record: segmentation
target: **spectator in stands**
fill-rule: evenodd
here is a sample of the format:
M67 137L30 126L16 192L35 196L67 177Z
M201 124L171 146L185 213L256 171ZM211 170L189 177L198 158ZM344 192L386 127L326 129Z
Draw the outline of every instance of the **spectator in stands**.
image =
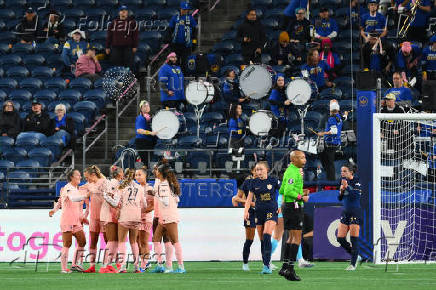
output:
M395 52L392 45L383 38L379 38L379 33L375 32L369 34L369 42L365 43L362 49L363 59L364 68L381 73L387 78L395 61Z
M70 144L71 140L71 147L74 148L75 134L74 130L75 130L74 122L72 118L67 116L66 112L66 108L64 104L59 104L55 106L55 113L56 115L54 119L54 127L53 136L57 136L63 140L65 145Z
M301 56L295 46L291 45L289 35L286 31L281 31L279 37L279 41L274 44L271 50L271 57L273 64L278 65L292 65L296 61L301 61Z
M400 49L398 53L396 62L397 70L401 71L401 74L404 82L411 82L411 85L419 79L419 73L421 53L419 47L409 42L403 42ZM413 78L416 78L414 82Z
M300 56L302 57L307 43L311 42L310 31L310 21L305 18L306 12L305 8L298 8L295 10L296 18L291 21L287 27L287 31L290 37L291 44L294 48L298 50Z
M184 76L182 71L180 67L176 65L177 63L177 57L176 53L172 52L167 56L166 63L161 67L159 71L158 76L160 87L160 98L161 102L164 107L175 108L181 111L186 98L184 92Z
M315 38L322 40L327 39L334 39L337 37L338 33L338 26L335 20L330 18L329 16L329 12L328 8L324 7L322 9L321 7L319 14L319 18L315 19L314 23L314 30L315 28L314 34Z
M229 103L235 103L233 104L242 103L249 100L249 99L241 97L240 92L238 80L235 71L231 69L228 69L225 74L225 78L222 91L224 100L225 100Z
M156 143L156 138L157 132L151 130L151 126L152 118L150 112L150 105L148 101L142 100L140 103L140 113L137 117L135 123L136 138L135 139L135 146L139 153L141 160L144 165L148 166L149 156L152 152L145 151L139 151L141 150L149 150L153 149Z
M426 31L428 19L431 11L431 0L420 0L420 5L417 7L414 19L410 24L410 26L407 32L407 39L410 41L417 41L422 43L422 44L426 42L427 38L427 31Z
M377 12L378 8L378 4L377 0L368 0L368 6L369 12L361 16L360 29L360 34L366 44L370 39L369 33L374 32L378 32L381 38L385 37L387 33L387 27L386 18L381 14Z
M286 30L291 20L292 21L296 16L296 9L302 8L303 9L308 6L308 0L290 0L290 1L286 8L284 9L283 14L282 20L281 27L282 30ZM302 16L305 17L305 15Z
M268 100L270 104L270 109L274 115L278 118L279 122L279 127L283 129L286 128L287 117L290 111L291 101L287 99L286 93L285 80L285 76L279 72L276 76L276 80L273 88L271 92Z
M423 73L423 80L436 80L436 35L433 35L430 39L429 44L428 46L424 48L422 55L423 67L422 69Z
M326 38L322 40L321 45L321 51L319 54L320 61L324 61L329 67L329 73L325 72L324 75L327 80L327 78L331 81L333 81L338 75L343 66L339 57L338 54L332 51L332 43L330 39L331 38Z
M134 54L136 53L139 41L138 32L138 26L133 16L128 16L128 7L124 5L119 8L119 16L110 23L107 33L106 46L106 54L110 55L112 64L115 66L120 66L129 67L133 71Z
M62 57L64 64L68 67L75 68L75 65L79 57L85 53L89 46L89 44L85 41L86 37L84 32L79 29L74 29L69 35L72 39L67 41L64 45L62 52Z
M231 136L230 141L230 146L235 149L239 149L239 148L243 147L244 143L243 138L245 134L245 124L243 120L241 119L242 113L242 105L240 104L230 104L228 124L229 136Z
M171 51L174 51L177 55L180 61L179 63L182 68L186 68L187 58L192 54L192 49L193 43L196 43L196 33L197 23L194 18L189 12L192 8L188 2L181 2L180 11L177 15L173 16L169 22L170 44Z
M36 13L31 6L25 10L25 15L19 24L17 25L16 30L20 39L20 42L23 43L32 44L36 39L38 28L38 17Z
M58 12L55 10L51 10L49 14L49 18L47 22L43 24L43 28L41 34L41 38L49 41L53 43L57 43L64 42L65 40L65 33L62 21L60 20L60 16Z
M94 82L102 77L97 73L101 72L101 67L95 53L95 47L91 46L89 46L87 50L86 54L80 56L77 61L76 63L76 67L75 76L78 77L87 78L93 82Z
M237 33L237 39L241 42L242 54L245 64L256 63L261 63L261 54L266 42L266 38L263 26L257 18L256 11L255 9L249 9L244 22L240 26Z
M413 99L412 92L410 88L406 87L403 86L403 81L401 76L401 72L394 72L392 79L393 83L393 87L387 90L385 96L392 93L397 101L406 102L407 102L410 106Z
M326 172L327 178L329 180L336 180L336 173L334 164L336 151L340 149L341 143L341 134L343 122L343 117L339 114L340 108L339 104L336 100L332 100L329 105L330 115L327 122L325 131L317 134L320 137L324 137L324 142L325 146L324 150L320 155L320 159L323 167Z
M363 15L367 13L368 13L367 7L364 5L364 1L362 4L359 0L351 0L351 17L353 22L353 26L357 26L356 27L360 25L359 20L359 15ZM347 14L349 13L348 11Z
M42 111L42 105L37 99L33 99L32 104L31 111L24 120L24 127L23 131L26 132L30 131L42 133L48 136L52 135L53 131L53 122L47 113Z
M321 90L328 87L329 88L333 86L332 82L325 78L325 72L329 73L330 68L326 62L320 60L318 50L314 49L310 49L307 55L307 63L301 66L301 74L303 77L310 78L314 82L315 82L319 90Z
M0 116L0 132L1 136L6 136L15 139L18 134L20 133L21 129L21 119L18 112L15 109L14 104L12 101L8 100L6 101L5 101L3 105L3 109Z
M402 140L397 140L398 134L399 136L399 131L404 124L400 121L394 121L388 120L390 121L382 121L380 125L382 129L381 137L387 140L387 153L391 150L397 150L403 145L399 145ZM406 113L403 107L396 104L396 99L395 94L391 93L386 95L385 99L385 105L381 109L380 113Z
M405 113L405 111L403 107L397 104L396 103L396 98L394 93L390 93L386 95L385 100L386 98L385 104L381 109L381 113Z

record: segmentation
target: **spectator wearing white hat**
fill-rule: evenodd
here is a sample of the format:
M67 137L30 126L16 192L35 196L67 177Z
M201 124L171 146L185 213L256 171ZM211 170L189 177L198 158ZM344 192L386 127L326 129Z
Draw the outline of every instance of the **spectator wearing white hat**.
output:
M75 64L80 56L84 54L89 46L89 43L85 42L86 37L84 32L79 29L75 29L67 35L72 38L66 42L63 47L62 54L62 58L65 66L70 67L75 67Z

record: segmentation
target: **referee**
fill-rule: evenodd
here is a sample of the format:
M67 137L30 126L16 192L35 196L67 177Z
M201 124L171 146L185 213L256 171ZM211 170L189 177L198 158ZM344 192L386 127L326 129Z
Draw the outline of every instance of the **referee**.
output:
M279 194L283 195L283 201L281 209L283 214L284 224L284 229L289 231L289 237L286 243L284 255L284 262L280 271L279 270L279 275L284 276L287 280L294 281L301 281L300 277L295 274L294 266L299 246L301 242L304 215L303 211L304 203L308 198L304 196L303 189L303 178L302 169L306 163L306 159L305 155L302 151L294 150L290 155L291 163L284 173L283 180L279 192Z

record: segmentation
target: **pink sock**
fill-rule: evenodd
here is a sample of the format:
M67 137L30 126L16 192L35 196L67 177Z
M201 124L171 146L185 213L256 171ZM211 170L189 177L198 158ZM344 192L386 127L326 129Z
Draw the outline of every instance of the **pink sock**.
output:
M117 262L123 265L125 265L126 261L126 243L124 242L118 242L118 250L119 256L117 260L118 260Z
M179 265L183 265L183 259L181 243L179 242L178 242L174 244L176 259L177 259Z
M137 268L139 260L139 248L138 243L133 243L135 244L131 244L131 248L133 253L134 259L135 270Z
M110 264L112 260L113 252L112 253L113 246L111 245L115 242L111 241L108 241L105 252L105 256L103 260L103 265L106 266Z
M81 247L77 246L74 253L72 264L72 266L76 266L77 264L81 264L82 259L81 259L83 256L84 247Z
M61 254L61 266L62 270L67 270L68 258L69 248L65 247L62 247Z
M166 267L169 269L173 268L172 267L173 250L173 246L171 242L167 242L163 245L165 245L166 265Z
M95 267L96 254L97 250L95 249L91 249L90 247L89 251L90 261L90 267L94 267L93 266Z
M153 242L154 246L154 252L156 259L158 262L158 264L162 264L162 247L160 242Z

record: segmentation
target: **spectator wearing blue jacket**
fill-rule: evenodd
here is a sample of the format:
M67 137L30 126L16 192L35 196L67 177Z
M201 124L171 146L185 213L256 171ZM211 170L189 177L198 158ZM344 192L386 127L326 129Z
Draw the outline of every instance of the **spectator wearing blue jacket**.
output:
M247 100L249 100L250 99L242 98L240 94L240 93L238 80L236 76L235 71L231 69L230 69L226 71L225 75L225 79L222 86L222 93L223 97L226 102L235 104L242 103Z
M194 18L189 12L192 8L188 2L181 2L180 12L172 17L169 23L170 41L170 48L178 55L180 59L180 63L181 67L185 67L187 60L188 56L192 53L192 47L195 40L196 35L195 30L197 26L197 23Z
M318 50L314 49L310 49L307 55L307 63L301 66L301 75L306 78L310 78L314 82L315 82L319 90L321 90L328 87L329 88L333 86L333 83L328 80L325 76L325 72L328 72L330 69L329 65L324 61L320 61L319 56Z
M387 29L386 18L381 14L377 12L378 8L378 4L377 0L368 0L368 6L369 12L361 16L360 29L360 34L364 40L366 44L370 39L369 33L378 32L381 38L385 37L387 33Z
M404 81L408 82L416 76L417 80L421 77L419 73L420 69L420 64L421 52L419 47L409 42L403 42L397 56L396 62L397 70L402 72L402 77Z
M296 18L295 12L297 8L306 8L308 4L308 0L291 0L285 9L284 8L281 26L281 30L285 30L288 26L290 21Z
M425 72L423 75L423 80L436 80L436 35L434 35L430 38L429 45L430 46L425 47L423 51L421 61L422 59L423 65L423 72Z
M86 37L84 32L79 29L74 29L69 35L72 39L69 40L64 44L62 52L62 58L64 63L66 67L70 67L74 68L77 61L79 57L83 54L85 54L89 46L89 44L85 41Z
M410 26L407 32L407 39L410 41L417 41L422 43L426 42L427 38L426 30L429 16L431 11L431 0L420 0L420 5L417 7L414 19L410 24Z
M177 57L176 53L172 52L167 56L166 62L160 69L158 75L160 87L161 102L164 107L175 108L181 110L185 101L184 84L184 77L182 71L180 67L176 65L177 61Z
M245 134L245 124L243 120L241 119L242 113L242 106L239 104L230 104L229 114L228 125L229 136L231 136L230 146L233 148L238 149L243 146L244 143L243 138Z
M276 77L276 82L271 92L268 100L270 104L270 108L273 114L281 121L285 120L288 113L290 109L291 101L287 99L286 92L285 81L285 77L283 73L278 73Z
M337 37L338 33L338 26L335 20L330 18L329 17L329 12L328 8L324 7L320 10L319 14L319 18L315 19L314 24L315 32L314 34L317 39L323 40L327 38L331 39L335 39Z
M153 149L156 143L156 138L157 132L152 131L151 125L152 119L150 112L150 106L148 102L144 100L142 100L139 105L140 109L140 113L137 117L135 123L136 138L135 139L135 147L138 151L141 158L142 163L148 166L148 162L149 158L148 157L151 152L147 151L140 151L143 150L149 150Z
M396 101L403 103L403 102L407 102L409 106L412 104L413 98L411 89L403 86L403 81L401 76L401 72L394 72L392 78L393 83L393 87L387 90L385 94L386 97L389 94L394 94L396 99Z

